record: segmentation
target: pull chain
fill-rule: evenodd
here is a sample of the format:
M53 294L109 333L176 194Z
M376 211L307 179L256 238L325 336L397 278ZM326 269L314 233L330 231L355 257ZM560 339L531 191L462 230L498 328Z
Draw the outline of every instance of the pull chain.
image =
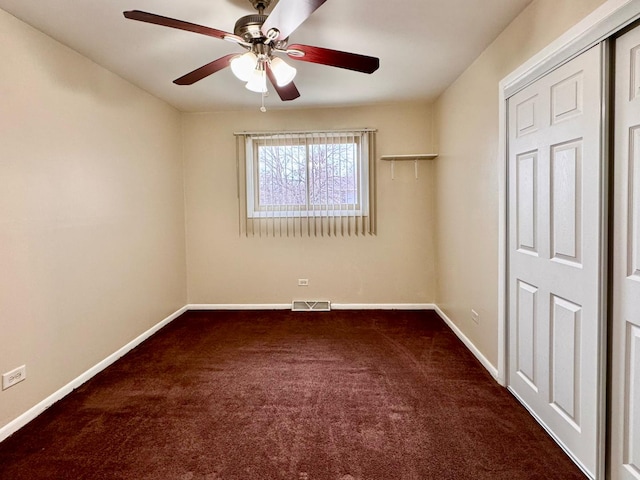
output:
M267 110L265 106L265 97L267 92L265 91L264 90L261 94L262 103L260 108L260 112L265 113Z

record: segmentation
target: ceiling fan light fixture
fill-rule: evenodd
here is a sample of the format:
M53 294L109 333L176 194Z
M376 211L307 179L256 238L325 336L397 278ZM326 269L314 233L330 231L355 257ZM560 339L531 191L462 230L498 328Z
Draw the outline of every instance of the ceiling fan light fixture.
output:
M253 52L249 51L232 59L230 63L230 66L233 73L237 78L245 82L249 80L256 68L258 61L258 57Z
M297 71L295 68L287 64L285 61L278 57L273 57L270 62L271 69L276 80L277 85L281 87L285 86L292 82L296 75Z
M258 67L251 74L246 84L246 88L251 91L258 93L263 93L267 92L266 74L265 70Z

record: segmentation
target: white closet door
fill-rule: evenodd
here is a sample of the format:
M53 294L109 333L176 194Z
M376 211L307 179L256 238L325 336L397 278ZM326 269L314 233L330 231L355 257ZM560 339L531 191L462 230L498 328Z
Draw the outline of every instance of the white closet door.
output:
M598 45L542 78L509 99L508 254L508 384L510 389L565 449L590 477L595 478L603 464L600 419L602 348L605 342L601 335L603 318L601 262L603 257L603 239L602 214L604 191L601 147L602 49Z
M611 478L615 480L640 479L640 26L619 38L616 43L615 158L614 162L615 176L613 259L613 290L612 351L611 458Z

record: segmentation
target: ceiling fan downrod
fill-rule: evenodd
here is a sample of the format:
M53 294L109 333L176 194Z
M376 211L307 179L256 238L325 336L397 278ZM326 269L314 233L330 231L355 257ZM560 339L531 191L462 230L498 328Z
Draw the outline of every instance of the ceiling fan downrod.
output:
M270 6L271 0L250 0L254 8L258 11L259 15L263 15L265 10Z

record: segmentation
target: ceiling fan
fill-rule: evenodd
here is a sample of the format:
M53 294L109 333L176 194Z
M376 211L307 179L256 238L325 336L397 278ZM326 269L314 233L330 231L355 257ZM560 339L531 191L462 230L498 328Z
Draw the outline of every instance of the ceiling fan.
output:
M258 13L244 16L235 23L234 34L212 28L154 14L137 10L123 12L126 18L192 32L225 40L239 44L247 50L244 54L229 54L215 60L175 80L174 83L180 85L190 85L229 66L237 77L246 82L246 88L264 95L267 91L267 77L283 102L293 100L301 95L293 82L296 70L275 54L285 54L293 60L316 63L371 74L379 68L379 58L313 46L296 44L288 45L289 35L296 29L316 10L327 0L280 0L269 15L263 14L273 0L249 0Z

